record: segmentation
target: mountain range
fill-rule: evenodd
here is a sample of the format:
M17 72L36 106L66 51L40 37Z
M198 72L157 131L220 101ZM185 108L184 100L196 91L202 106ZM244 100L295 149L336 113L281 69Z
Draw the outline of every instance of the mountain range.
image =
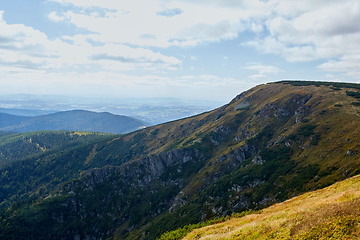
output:
M0 238L10 239L156 239L165 232L193 224L250 210L257 211L307 192L323 188L360 173L359 144L360 85L347 83L284 81L257 86L236 96L231 102L214 110L191 117L145 128L125 135L101 136L94 134L78 144L36 153L29 151L20 159L14 155L10 155L0 168L1 203L0 220ZM46 131L41 138L38 133L30 133L31 142L46 140L31 146L41 146L40 150L74 136L73 131L57 137L46 138ZM0 136L4 144L13 144L7 141L12 135ZM28 139L17 144L29 144Z
M12 95L0 95L0 112L14 115L25 116L37 116L59 112L68 111L75 109L80 109L95 112L108 112L117 115L130 116L144 121L154 125L198 114L202 112L210 110L222 105L222 102L195 100L188 100L173 98L120 98L104 99L94 97L90 98L53 95L40 95L18 94Z
M143 121L131 117L116 115L105 112L99 113L81 110L74 110L70 111L66 111L43 115L30 117L26 116L20 116L3 113L0 113L0 131L15 132L26 132L44 130L75 130L82 131L103 132L120 134L123 133L127 133L148 126L149 124Z

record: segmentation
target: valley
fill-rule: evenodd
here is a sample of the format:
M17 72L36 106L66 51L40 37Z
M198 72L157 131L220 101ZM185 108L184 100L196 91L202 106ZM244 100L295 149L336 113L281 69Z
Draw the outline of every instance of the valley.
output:
M20 134L14 139L10 133L3 133L0 139L0 147L5 146L2 151L0 173L2 198L0 214L0 237L10 239L157 239L164 233L192 224L247 211L258 211L274 205L273 210L283 202L301 194L323 188L351 177L360 174L360 128L359 119L360 109L358 99L360 85L345 83L284 81L256 86L238 95L229 103L216 109L193 116L152 126L122 135L93 133L89 135L78 132L45 132ZM20 146L27 146L28 152L5 151L12 148L26 149ZM264 233L269 234L278 228L271 225ZM198 230L199 237L206 235L204 230ZM243 218L256 218L249 214Z

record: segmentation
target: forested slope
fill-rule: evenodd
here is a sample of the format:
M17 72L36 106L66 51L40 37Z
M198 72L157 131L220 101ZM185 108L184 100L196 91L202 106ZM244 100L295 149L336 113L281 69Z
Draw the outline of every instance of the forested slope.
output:
M60 152L38 162L38 169L49 168L43 172L72 172L76 179L64 183L62 178L58 183L59 190L49 183L48 192L53 191L46 199L13 206L2 213L2 233L12 239L20 238L56 239L76 237L102 239L110 237L117 239L154 239L163 233L185 225L250 209L257 210L285 200L302 193L325 187L354 175L360 173L359 151L360 109L357 98L359 85L355 84L340 85L336 83L282 82L257 86L237 96L228 104L215 110L192 117L151 127L122 136L85 146L73 151ZM28 175L35 179L37 172L29 168ZM52 174L42 180L52 182Z
M63 154L81 154L81 149L103 140L112 139L120 135L101 133L62 131L38 131L38 132L7 134L0 137L0 206L3 207L7 206L15 201L26 201L31 197L37 197L45 194L52 190L60 183L79 176L79 171L81 167L74 167L77 163L76 161L72 162L68 162L60 157L55 161L48 160Z

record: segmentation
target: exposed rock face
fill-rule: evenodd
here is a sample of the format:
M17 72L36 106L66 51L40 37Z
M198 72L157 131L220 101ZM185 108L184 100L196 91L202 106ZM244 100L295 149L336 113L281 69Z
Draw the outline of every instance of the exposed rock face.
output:
M155 156L151 156L140 160L141 163L150 173L153 178L159 177L164 172L165 168L175 165L185 163L189 161L193 161L196 159L198 159L200 154L198 150L191 151L185 151L182 149L176 149L168 152L162 153L161 153Z
M102 182L107 179L110 175L116 173L116 174L128 179L139 179L138 184L145 185L151 181L158 178L170 167L175 166L179 166L179 170L181 173L181 165L187 162L192 161L199 161L203 160L203 156L201 156L199 150L187 151L180 149L176 149L168 152L161 153L156 155L152 155L141 159L137 161L129 163L119 167L115 166L108 166L100 169L98 168L93 169L87 172L87 178L81 181L87 186L88 186L87 190L91 190L98 184ZM72 183L69 183L67 189L72 188Z
M250 188L254 188L261 185L265 183L265 181L263 180L255 179L253 182L249 183L249 186Z
M104 181L107 177L116 171L120 169L120 167L109 166L100 169L98 168L93 169L87 172L86 174L88 177L84 182L89 188L90 186L89 190L92 190L95 185L100 183Z
M149 156L136 161L130 162L121 166L108 166L100 169L98 168L88 171L85 178L71 182L62 188L69 193L74 193L74 196L67 199L63 204L66 209L67 216L75 219L79 218L80 222L85 221L89 217L95 217L108 221L118 225L130 218L131 219L135 218L136 211L133 213L128 212L122 219L118 219L112 214L104 216L105 212L100 214L92 211L90 206L91 202L84 202L81 196L88 193L99 190L103 184L111 188L111 192L105 193L101 196L103 204L107 205L109 201L115 197L123 197L133 193L141 193L145 195L139 195L133 199L124 199L123 205L117 206L114 210L114 214L118 214L125 209L133 207L139 202L148 201L152 205L151 200L165 188L169 189L173 188L175 191L169 195L161 202L153 206L148 214L155 218L160 213L166 210L170 211L175 207L183 205L185 201L175 195L178 193L179 186L183 185L184 179L182 173L185 164L190 166L194 163L205 160L198 150L193 150L175 149L171 151ZM99 234L97 231L98 225L95 224L92 231L87 234L95 239L106 236L112 232ZM64 216L62 214L52 216L60 223L64 223ZM174 175L170 179L163 177L164 174L169 173ZM102 206L98 206L97 212L101 212ZM68 235L67 237L77 237ZM171 169L177 169L172 172Z
M253 164L258 164L262 165L265 161L262 159L261 155L256 155L251 162Z
M256 152L257 152L255 147L247 144L245 144L233 150L233 153L227 155L227 158L231 159L233 163L237 165L239 163L240 163L246 159L256 154Z
M244 101L242 102L241 102L234 107L234 110L239 110L246 107L250 106L250 103L248 101Z
M309 115L309 106L304 105L311 99L311 95L296 95L287 101L285 105L284 104L283 106L279 99L277 102L268 103L262 108L259 114L260 117L265 119L274 116L278 119L282 119L283 117L287 117L295 115L297 116L296 121L297 122L302 118L303 118Z
M228 105L230 105L242 99L247 95L252 92L253 92L253 89L249 89L251 90L245 91L235 97Z

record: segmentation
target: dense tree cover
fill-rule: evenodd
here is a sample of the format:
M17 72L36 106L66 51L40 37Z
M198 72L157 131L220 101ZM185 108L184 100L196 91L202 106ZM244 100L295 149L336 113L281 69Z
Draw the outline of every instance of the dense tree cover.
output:
M102 141L109 139L113 139L116 135L99 133L63 131L42 131L28 133L7 135L0 138L0 207L7 206L15 201L25 200L32 196L41 196L48 193L57 185L78 176L81 170L86 169L81 161L70 161L69 155L80 160L86 159L92 147L91 143Z
M227 219L228 217L197 224L201 219L200 211L208 211L208 217L214 217L218 216L205 207L210 201L215 208L227 209L230 202L236 202L233 190L229 191L234 185L249 189L243 193L242 197L252 204L227 211L230 216L234 211L239 212L249 209L255 209L259 208L258 202L268 198L277 201L282 201L288 198L290 193L305 191L304 186L318 174L320 169L317 165L311 165L303 166L291 160L292 152L291 148L282 144L261 150L259 155L263 156L264 164L252 164L252 158L248 159L228 174L222 177L217 181L196 194L192 201L164 216L156 219L157 214L170 207L169 200L174 198L181 189L177 186L163 184L169 181L177 181L185 178L188 183L203 166L204 162L198 162L198 166L190 162L183 164L181 173L177 172L178 166L169 167L158 180L153 180L148 188L136 187L131 187L132 183L129 179L125 179L114 174L104 181L97 185L93 191L84 190L86 179L72 182L70 190L76 195L69 194L63 190L64 196L56 196L42 202L27 205L28 202L18 202L3 214L4 218L10 214L14 214L19 217L4 221L3 231L7 233L15 231L22 236L39 236L45 239L49 237L56 238L67 236L68 229L74 229L73 234L85 237L87 235L102 237L108 236L108 230L126 222L125 228L116 232L123 237L132 238L128 230L137 226L152 222L152 227L147 229L145 239L154 239L167 230L175 229L190 223L194 224L167 235L182 235L191 229ZM28 224L18 230L18 222L28 221L29 216L36 216L37 223ZM35 225L46 223L46 229L33 230ZM302 139L303 137L301 127L296 139ZM257 139L262 139L269 130L265 130ZM61 223L57 220L61 216ZM262 182L258 186L256 182ZM59 182L65 180L60 178ZM182 216L180 220L177 216Z
M56 131L38 131L38 132L6 134L6 135L0 137L0 166L1 166L14 160L19 160L34 157L45 153L58 151L62 149L88 144L94 142L114 136L112 134L89 132Z

